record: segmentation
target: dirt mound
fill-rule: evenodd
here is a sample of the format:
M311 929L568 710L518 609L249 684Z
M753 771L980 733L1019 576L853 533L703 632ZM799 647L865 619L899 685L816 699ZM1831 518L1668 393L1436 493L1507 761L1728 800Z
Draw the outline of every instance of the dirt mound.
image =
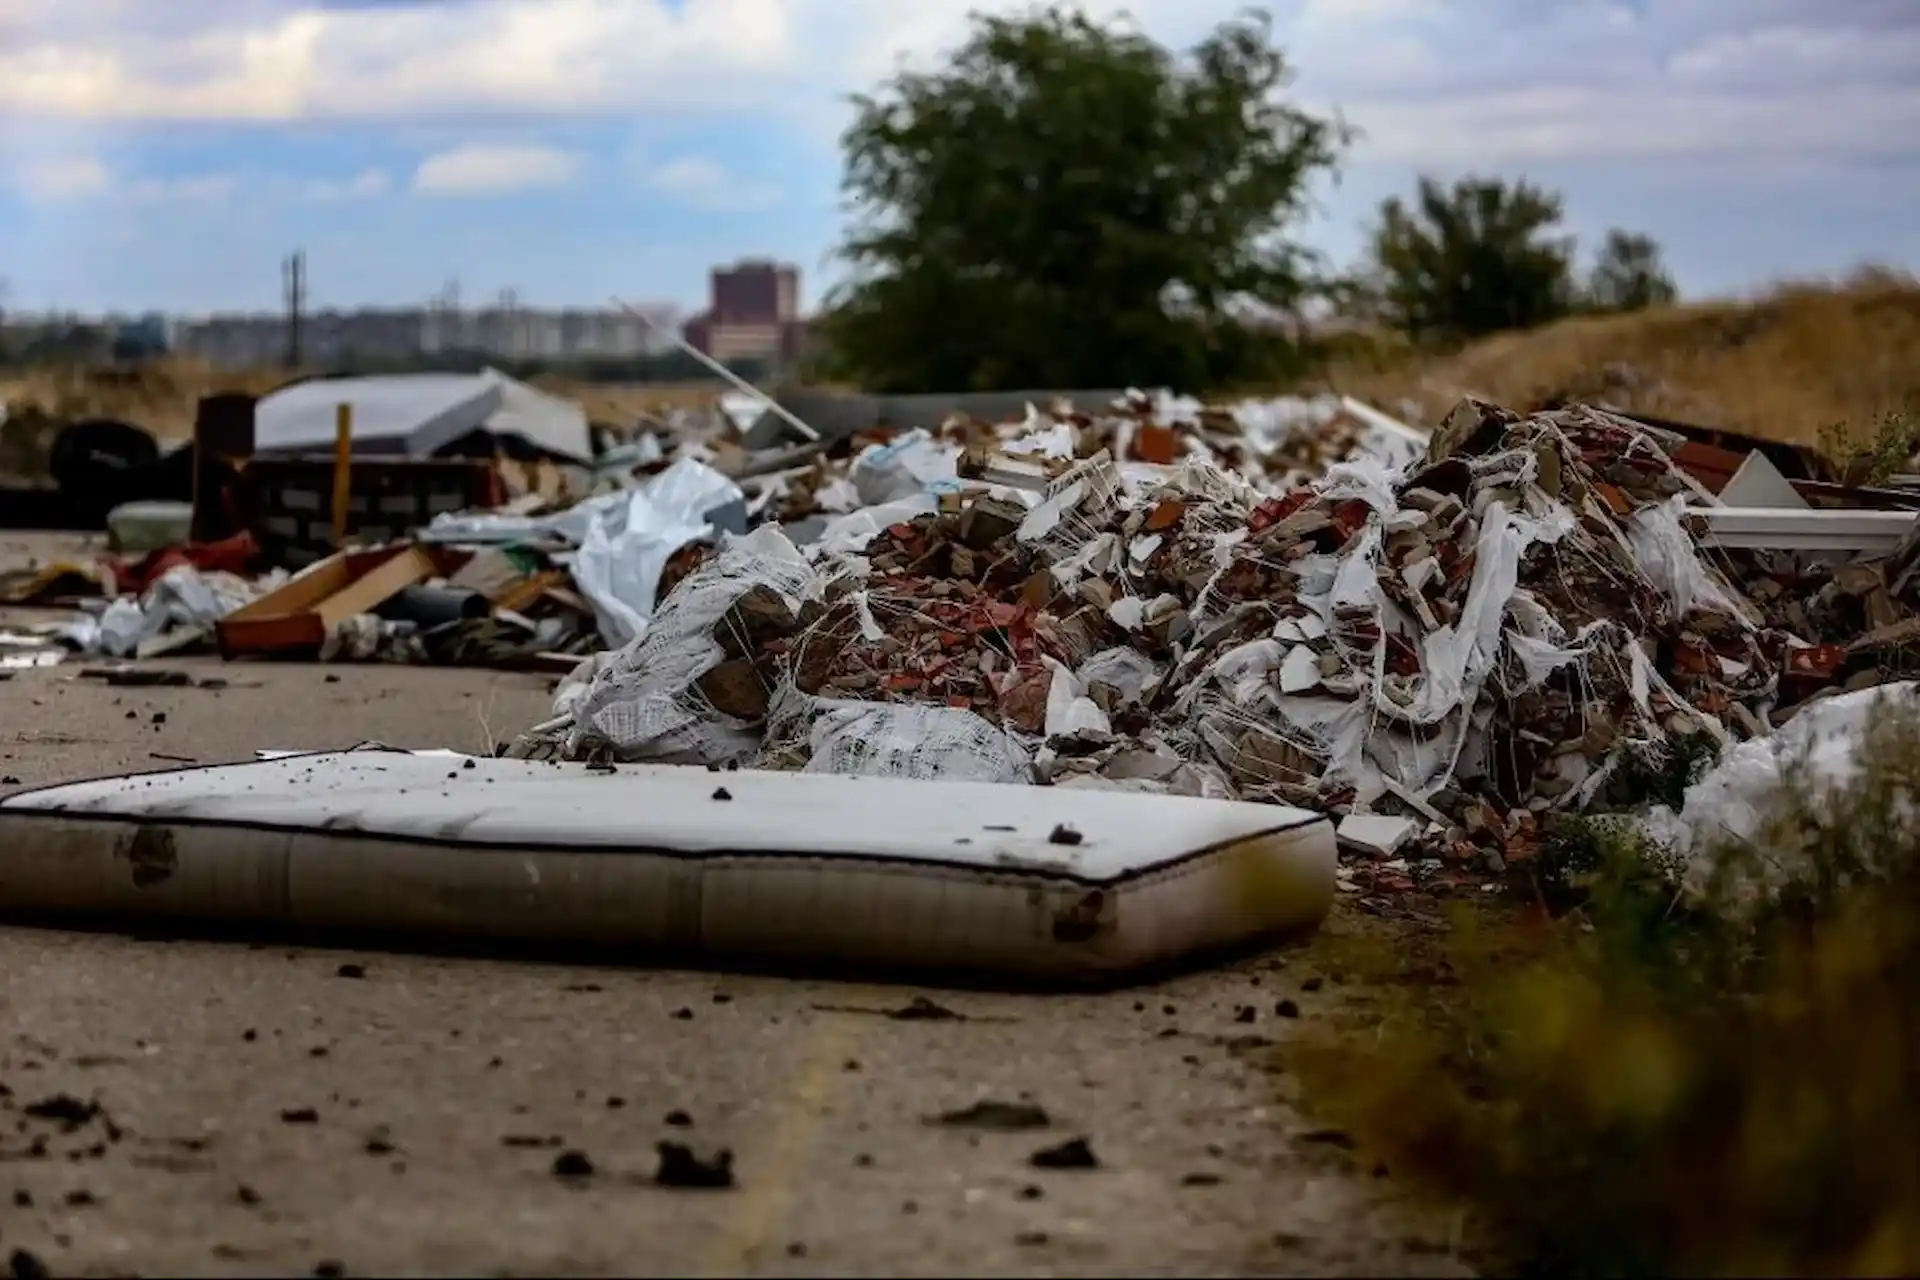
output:
M1822 428L1842 422L1863 430L1886 414L1920 407L1920 278L1870 270L1841 283L1786 285L1756 300L1703 302L1620 316L1574 318L1530 331L1494 336L1445 357L1423 357L1381 346L1355 355L1329 373L1336 388L1391 409L1409 400L1432 422L1467 393L1521 410L1560 400L1595 402L1793 443L1816 444Z

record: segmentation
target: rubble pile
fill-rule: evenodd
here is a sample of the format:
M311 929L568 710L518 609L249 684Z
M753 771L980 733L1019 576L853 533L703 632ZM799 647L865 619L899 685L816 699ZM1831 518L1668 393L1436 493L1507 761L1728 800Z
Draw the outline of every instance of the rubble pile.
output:
M799 548L769 528L692 571L661 608L660 626L609 664L597 661L570 683L561 704L592 700L600 716L659 686L658 668L711 713L674 705L718 734L696 743L681 722L655 738L635 720L624 738L584 740L564 704L540 736L564 751L611 750L616 757L1157 790L1278 801L1350 816L1355 836L1390 854L1418 836L1439 856L1497 867L1536 855L1543 814L1632 802L1635 779L1689 737L1725 744L1764 734L1815 644L1734 586L1688 531L1688 504L1711 501L1673 462L1661 435L1600 410L1574 407L1525 416L1466 400L1447 418L1420 459L1397 468L1370 451L1330 464L1316 480L1279 487L1227 471L1208 450L1144 470L1113 460L1113 435L1088 458L1064 449L1023 473L1018 448L963 446L957 485L866 535ZM693 671L664 625L704 599L750 600L765 591L761 623L703 607ZM1873 562L1881 580L1909 583L1910 552ZM1829 571L1833 581L1861 576L1857 565ZM1857 598L1831 590L1821 609Z
M1811 557L1789 550L1719 551L1714 558L1728 576L1743 584L1747 597L1768 626L1809 642L1789 650L1781 675L1782 697L1771 718L1780 725L1808 701L1865 689L1920 673L1920 522L1894 546L1882 554L1864 554L1848 560Z
M113 556L41 567L0 580L0 604L79 606L81 617L35 630L45 645L119 657L152 657L216 645L228 656L260 652L263 635L281 652L298 651L322 660L568 669L587 651L619 648L643 635L656 608L727 536L770 525L788 530L799 543L827 551L857 550L874 534L901 519L935 511L970 478L1001 486L999 504L972 503L969 531L999 522L1011 529L1027 517L1022 497L1099 457L1107 460L1103 482L1117 495L1123 471L1151 473L1191 459L1256 476L1295 474L1305 461L1362 449L1405 450L1407 430L1339 398L1287 399L1210 408L1162 394L1130 393L1118 403L1088 413L1063 400L997 423L957 414L929 429L862 431L841 440L749 449L740 415L720 410L650 419L631 441L603 449L590 469L539 465L536 485L511 458L496 460L506 500L490 510L439 511L407 536L351 543L318 565L355 606L340 614L289 581L249 531L219 542L159 546L141 562ZM320 620L274 633L222 623L272 614L282 607ZM380 574L385 594L347 589L387 560L399 562ZM330 476L327 496L291 494L285 504L305 511L332 500ZM182 530L193 521L189 504L162 504ZM353 500L386 511L386 490ZM933 575L969 574L964 558Z
M1130 392L1109 406L1033 405L1001 422L956 413L929 425L770 445L733 411L656 420L582 469L543 468L540 483L476 511L396 489L420 527L336 551L293 577L263 563L252 536L42 569L0 583L0 604L98 591L85 615L8 641L143 658L215 643L225 656L295 652L322 659L521 667L563 673L551 719L522 736L519 753L1150 791L1279 802L1341 815L1343 837L1390 860L1418 845L1428 866L1475 875L1535 857L1548 814L1633 805L1663 760L1763 736L1813 701L1913 674L1920 655L1920 520L1863 490L1805 487L1852 510L1818 510L1757 451L1705 484L1680 433L1587 405L1520 414L1466 399L1429 436L1354 400L1330 396L1208 405L1164 393Z
M1623 759L1660 751L1669 737L1703 732L1719 740L1763 731L1754 709L1771 699L1785 636L1760 629L1749 606L1698 556L1678 521L1685 481L1649 437L1614 417L1578 407L1524 418L1468 401L1444 423L1422 465L1386 483L1377 470L1337 465L1322 483L1261 503L1219 583L1206 653L1184 661L1178 707L1194 748L1221 763L1240 792L1328 810L1400 814L1506 856L1530 856L1540 812L1585 806L1602 797Z

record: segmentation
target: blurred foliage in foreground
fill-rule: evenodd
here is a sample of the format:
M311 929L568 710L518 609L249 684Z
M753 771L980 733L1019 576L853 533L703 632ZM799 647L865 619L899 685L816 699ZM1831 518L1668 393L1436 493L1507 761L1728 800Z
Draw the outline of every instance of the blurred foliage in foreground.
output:
M1399 951L1374 957L1384 981L1410 969L1442 976L1368 1025L1328 1028L1297 1060L1307 1091L1402 1173L1419 1176L1470 1209L1486 1269L1517 1274L1920 1274L1920 810L1920 714L1883 707L1868 726L1863 770L1848 784L1818 792L1807 769L1792 770L1760 839L1712 851L1714 874L1684 897L1635 839L1601 823L1577 823L1562 836L1599 854L1580 906L1554 919L1537 910L1521 919L1464 913L1436 946L1437 962Z

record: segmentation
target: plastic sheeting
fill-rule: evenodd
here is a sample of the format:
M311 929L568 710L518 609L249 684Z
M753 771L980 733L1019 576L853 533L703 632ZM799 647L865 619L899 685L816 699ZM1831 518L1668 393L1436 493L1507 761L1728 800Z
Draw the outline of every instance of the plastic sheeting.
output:
M685 458L637 488L598 500L587 520L571 569L576 586L593 603L602 638L611 646L624 645L643 633L654 611L660 580L669 559L682 547L713 533L708 514L745 496L736 484L707 465Z
M882 531L890 526L938 510L938 499L932 494L921 492L878 506L866 507L829 520L818 538L808 548L817 558L859 554Z
M908 499L957 482L958 447L938 443L925 430L914 430L884 445L871 446L856 458L850 473L851 482L862 505L878 506Z
M98 618L83 616L68 626L65 638L79 650L122 658L134 656L142 644L178 627L208 629L223 617L250 602L263 588L229 573L203 573L190 565L181 564L167 570L141 598L125 597L112 601Z
M1672 600L1677 611L1682 615L1697 608L1732 615L1750 630L1758 624L1752 612L1720 574L1700 558L1693 540L1682 524L1686 498L1678 494L1663 505L1645 508L1626 523L1625 530L1643 573Z
M576 585L593 605L603 640L611 647L624 646L642 633L654 611L660 578L673 554L688 543L714 535L711 514L745 498L743 491L733 481L698 460L683 458L640 486L592 498L543 518L449 512L438 517L420 535L423 542L470 543L562 542L577 548L571 568Z

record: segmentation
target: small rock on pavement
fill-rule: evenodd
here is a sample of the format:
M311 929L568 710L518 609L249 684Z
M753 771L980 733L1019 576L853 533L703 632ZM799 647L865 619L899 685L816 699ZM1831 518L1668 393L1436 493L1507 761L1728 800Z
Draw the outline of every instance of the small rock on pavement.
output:
M895 1021L965 1021L967 1017L922 995L915 995L906 1005L885 1011L885 1017Z
M1043 1108L1035 1104L984 1099L964 1108L939 1114L932 1122L944 1127L1014 1132L1048 1128L1052 1119Z
M658 1162L654 1181L658 1186L688 1189L732 1189L736 1184L731 1150L722 1148L704 1157L685 1144L663 1140L656 1144Z
M1086 1138L1076 1137L1056 1145L1038 1150L1030 1156L1029 1163L1036 1168L1059 1170L1086 1170L1098 1168L1101 1164Z
M553 1175L558 1178L572 1180L592 1177L596 1169L589 1157L582 1151L569 1149L555 1156L551 1168Z
M94 1101L80 1099L65 1093L58 1093L27 1105L23 1110L28 1117L56 1122L62 1125L65 1132L71 1133L103 1114L100 1105Z

